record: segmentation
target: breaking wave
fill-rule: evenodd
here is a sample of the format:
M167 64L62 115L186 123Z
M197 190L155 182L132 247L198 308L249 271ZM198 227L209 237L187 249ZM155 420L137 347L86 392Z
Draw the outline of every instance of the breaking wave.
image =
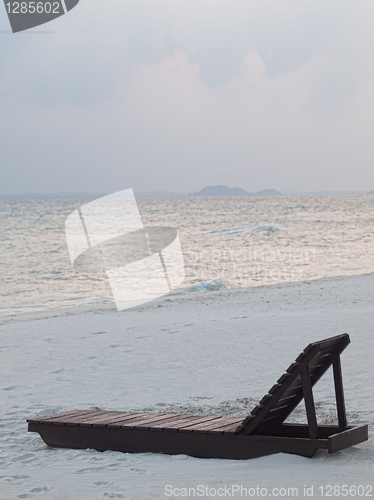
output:
M229 230L210 232L197 235L195 236L216 236L221 235L236 234L256 230L263 230L271 232L275 232L278 231L287 234L287 232L279 227L278 225L274 224L263 224L261 225L253 226L237 228Z
M202 282L186 287L180 288L168 294L169 295L183 294L190 293L200 293L219 290L225 289L229 288L223 279L219 278L210 282Z

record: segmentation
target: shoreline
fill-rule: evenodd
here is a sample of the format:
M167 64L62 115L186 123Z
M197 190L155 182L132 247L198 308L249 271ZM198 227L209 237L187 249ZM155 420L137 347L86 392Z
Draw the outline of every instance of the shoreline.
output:
M358 275L329 277L310 280L262 285L242 288L228 288L210 291L198 292L176 293L178 289L171 293L140 306L123 311L117 311L114 301L105 303L86 304L47 309L17 314L17 313L0 316L0 325L5 325L11 323L79 315L92 313L97 314L101 313L106 314L114 313L119 314L126 314L132 311L146 311L172 304L186 305L203 300L214 300L219 298L234 297L242 298L245 295L256 297L260 293L267 293L263 291L269 291L272 295L274 290L284 290L286 293L297 288L302 288L321 285L332 286L346 281L352 284L361 282L365 285L372 281L373 293L373 301L374 299L374 273L366 273ZM364 293L362 299L366 301L368 293Z

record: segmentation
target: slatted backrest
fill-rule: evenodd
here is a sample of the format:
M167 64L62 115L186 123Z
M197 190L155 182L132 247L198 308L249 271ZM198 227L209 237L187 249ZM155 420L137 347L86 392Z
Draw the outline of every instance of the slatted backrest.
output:
M288 368L286 371L252 411L250 415L239 425L235 432L243 434L266 434L267 430L283 423L304 397L304 393L302 385L302 373L307 373L310 378L310 384L312 388L344 350L350 342L349 334L344 334L309 344L304 350Z

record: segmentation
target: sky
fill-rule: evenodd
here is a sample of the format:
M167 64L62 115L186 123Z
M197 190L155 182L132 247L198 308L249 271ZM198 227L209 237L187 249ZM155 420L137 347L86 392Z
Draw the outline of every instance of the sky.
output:
M252 192L267 188L304 191L331 190L374 190L374 2L367 0L82 0L65 16L28 31L12 34L5 8L0 7L0 193L80 191L113 192L132 187L136 191L160 190L194 192L208 185L223 184Z

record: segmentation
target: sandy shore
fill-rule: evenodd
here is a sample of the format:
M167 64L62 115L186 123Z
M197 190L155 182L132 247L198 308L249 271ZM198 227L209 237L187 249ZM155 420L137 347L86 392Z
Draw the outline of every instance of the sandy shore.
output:
M244 461L204 460L184 456L138 455L80 450L52 450L47 448L37 434L27 432L26 418L74 409L152 410L235 415L246 415L308 343L348 331L352 342L342 357L347 409L350 423L369 423L372 432L374 421L374 365L372 361L374 350L374 275L366 275L268 287L167 297L139 308L118 313L111 306L103 309L58 310L30 316L3 318L0 324L1 344L0 498L94 499L109 498L149 499L178 498L166 495L165 485L175 488L206 486L213 488L235 485L267 488L270 496L272 488L297 487L302 498L304 486L314 486L314 498L322 498L318 487L322 485L367 485L373 482L374 448L371 441L331 456L320 450L311 460L295 456L279 455ZM320 422L331 422L335 418L332 376L327 374L317 387L315 393ZM303 411L298 411L294 418L303 418Z

